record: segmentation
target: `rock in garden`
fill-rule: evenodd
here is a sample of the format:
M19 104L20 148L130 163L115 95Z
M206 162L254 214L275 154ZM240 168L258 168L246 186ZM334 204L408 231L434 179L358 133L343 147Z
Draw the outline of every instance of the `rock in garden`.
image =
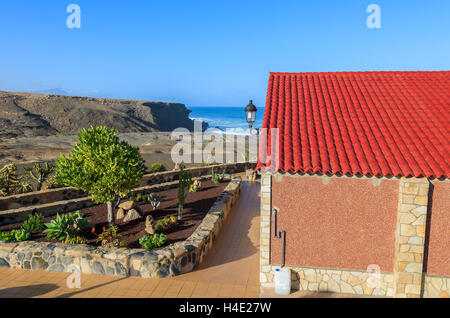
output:
M119 207L119 211L118 209L116 216L116 219L123 219L125 215L124 211L125 213L124 209L120 208Z
M246 179L249 181L255 181L257 176L257 173L251 169L247 169L249 170L246 170Z
M143 217L134 209L132 209L128 211L124 219L123 218L123 222L127 222L141 218Z
M149 214L146 218L145 225L145 230L147 233L152 235L155 234L154 225L154 218L150 215Z
M182 164L175 163L174 169L172 170L180 170L182 167L184 170L185 166Z
M119 204L119 208L123 208L122 209L127 211L133 209L135 206L136 208L136 202L132 201L126 201Z

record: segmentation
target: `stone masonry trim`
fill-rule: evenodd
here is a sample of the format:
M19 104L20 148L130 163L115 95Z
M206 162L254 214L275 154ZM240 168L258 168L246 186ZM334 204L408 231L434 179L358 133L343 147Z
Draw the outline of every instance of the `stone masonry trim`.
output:
M450 277L430 275L425 274L424 285L423 298L449 298L450 290Z
M394 279L395 283L394 294L395 297L421 297L422 278L425 243L425 237L427 213L429 184L428 179L406 178L402 178L399 183L399 192L396 237L394 260Z

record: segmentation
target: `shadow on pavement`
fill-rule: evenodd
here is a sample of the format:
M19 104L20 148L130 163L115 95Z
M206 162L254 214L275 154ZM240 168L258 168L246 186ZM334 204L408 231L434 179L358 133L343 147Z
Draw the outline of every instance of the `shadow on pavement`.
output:
M50 292L54 290L59 288L59 286L55 284L39 284L37 285L32 285L16 287L12 287L0 290L0 298L9 298L15 296L20 296L26 298L34 297L42 295Z

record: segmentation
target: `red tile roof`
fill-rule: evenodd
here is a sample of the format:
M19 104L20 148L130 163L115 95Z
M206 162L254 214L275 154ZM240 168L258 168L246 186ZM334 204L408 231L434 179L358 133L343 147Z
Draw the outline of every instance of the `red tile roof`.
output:
M450 147L449 143L450 117L450 71L423 71L419 72L346 72L324 73L270 73L263 124L262 128L278 128L279 137L279 160L276 170L281 172L320 173L335 174L449 178L450 174ZM267 168L272 162L263 163L260 155L257 168ZM263 144L265 138L261 138L261 151L264 151ZM270 142L267 153L271 153Z

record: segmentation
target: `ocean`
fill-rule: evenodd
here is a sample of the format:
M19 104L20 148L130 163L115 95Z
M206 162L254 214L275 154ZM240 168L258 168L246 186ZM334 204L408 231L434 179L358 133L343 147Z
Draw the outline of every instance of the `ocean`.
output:
M187 106L188 109L192 111L189 116L192 119L200 120L208 123L210 128L218 128L222 130L226 130L238 133L243 132L248 129L248 125L245 119L244 107L209 107ZM259 106L256 115L256 120L253 126L255 128L261 128L264 114L264 108Z

